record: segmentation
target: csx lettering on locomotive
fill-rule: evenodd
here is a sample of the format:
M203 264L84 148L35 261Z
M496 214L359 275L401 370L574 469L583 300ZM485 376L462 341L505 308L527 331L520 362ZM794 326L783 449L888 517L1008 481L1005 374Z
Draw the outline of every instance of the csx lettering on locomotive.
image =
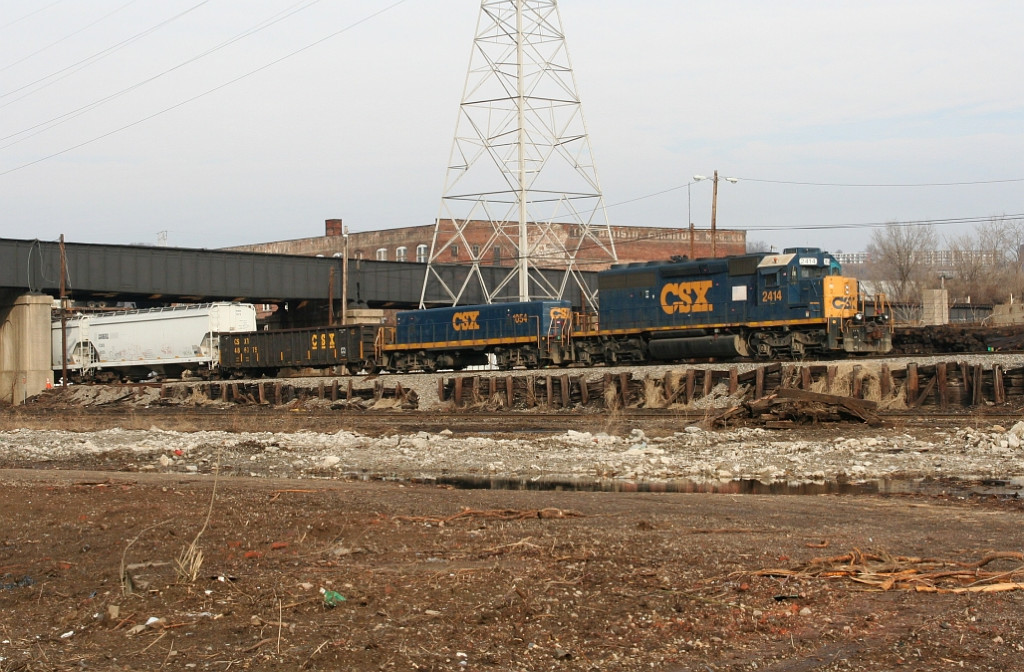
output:
M481 329L477 321L481 311L465 311L455 313L452 318L452 326L455 331L471 331Z
M710 312L714 309L712 304L708 302L706 296L713 283L709 280L703 281L671 283L665 284L662 288L660 295L660 305L666 314Z
M566 307L556 307L549 310L551 320L559 320L557 319L568 320L571 314L571 309Z

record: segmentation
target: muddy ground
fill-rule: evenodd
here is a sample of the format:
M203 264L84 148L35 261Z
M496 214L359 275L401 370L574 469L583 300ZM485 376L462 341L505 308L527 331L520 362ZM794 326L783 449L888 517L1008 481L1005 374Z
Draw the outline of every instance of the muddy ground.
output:
M343 477L286 479L206 473L133 473L115 459L87 464L102 471L31 468L0 469L0 672L23 670L653 670L1012 670L1024 656L1024 528L1018 498L938 494L931 496L786 496L461 490L405 480L362 482ZM72 409L48 417L49 410L3 417L5 425L75 425ZM286 412L237 417L227 429L257 431L262 421L277 429L295 422ZM123 424L114 408L105 424Z

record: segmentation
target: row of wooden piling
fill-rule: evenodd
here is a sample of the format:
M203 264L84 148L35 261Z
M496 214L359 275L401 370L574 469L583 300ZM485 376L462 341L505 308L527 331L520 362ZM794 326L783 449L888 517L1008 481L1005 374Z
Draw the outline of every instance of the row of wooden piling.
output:
M353 385L353 379L321 381L315 385L292 384L281 380L244 382L233 381L213 382L185 385L162 385L160 391L161 399L180 399L198 397L202 399L241 404L284 405L295 401L302 402L313 399L335 403L368 403L389 399L415 407L417 401L415 392L405 388L399 383L389 387L380 379L369 388L358 388Z
M491 376L469 375L438 380L438 398L459 408L481 406L512 408L595 406L609 408L686 406L711 395L716 388L740 402L762 398L780 389L792 388L857 399L870 399L882 403L899 400L907 408L965 406L1006 403L1013 398L1024 398L1024 367L1005 371L999 364L987 369L982 365L963 362L941 362L925 365L910 363L904 368L892 369L885 363L876 366L854 365L787 365L772 363L741 372L736 365L725 369L704 368L669 371L658 377L651 377L642 371L609 373L594 379L566 373Z

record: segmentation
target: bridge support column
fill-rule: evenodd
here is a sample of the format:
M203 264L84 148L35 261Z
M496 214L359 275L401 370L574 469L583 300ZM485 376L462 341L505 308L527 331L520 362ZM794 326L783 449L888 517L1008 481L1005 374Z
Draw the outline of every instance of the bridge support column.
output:
M0 401L17 405L23 403L28 397L39 393L52 383L50 334L52 297L41 294L8 295L0 294Z

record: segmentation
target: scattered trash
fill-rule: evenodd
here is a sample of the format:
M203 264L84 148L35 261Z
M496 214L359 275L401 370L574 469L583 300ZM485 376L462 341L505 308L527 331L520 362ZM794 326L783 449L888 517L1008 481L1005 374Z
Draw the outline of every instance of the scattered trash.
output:
M337 606L346 601L346 598L338 592L321 588L321 592L323 596L323 600L326 607L331 608Z
M75 634L74 630L71 630L60 635L61 640L62 639L67 639L71 637Z
M9 583L0 583L0 590L7 591L30 586L34 584L34 580L29 576L26 575L20 579ZM12 578L12 574L5 574L2 579L6 580Z

